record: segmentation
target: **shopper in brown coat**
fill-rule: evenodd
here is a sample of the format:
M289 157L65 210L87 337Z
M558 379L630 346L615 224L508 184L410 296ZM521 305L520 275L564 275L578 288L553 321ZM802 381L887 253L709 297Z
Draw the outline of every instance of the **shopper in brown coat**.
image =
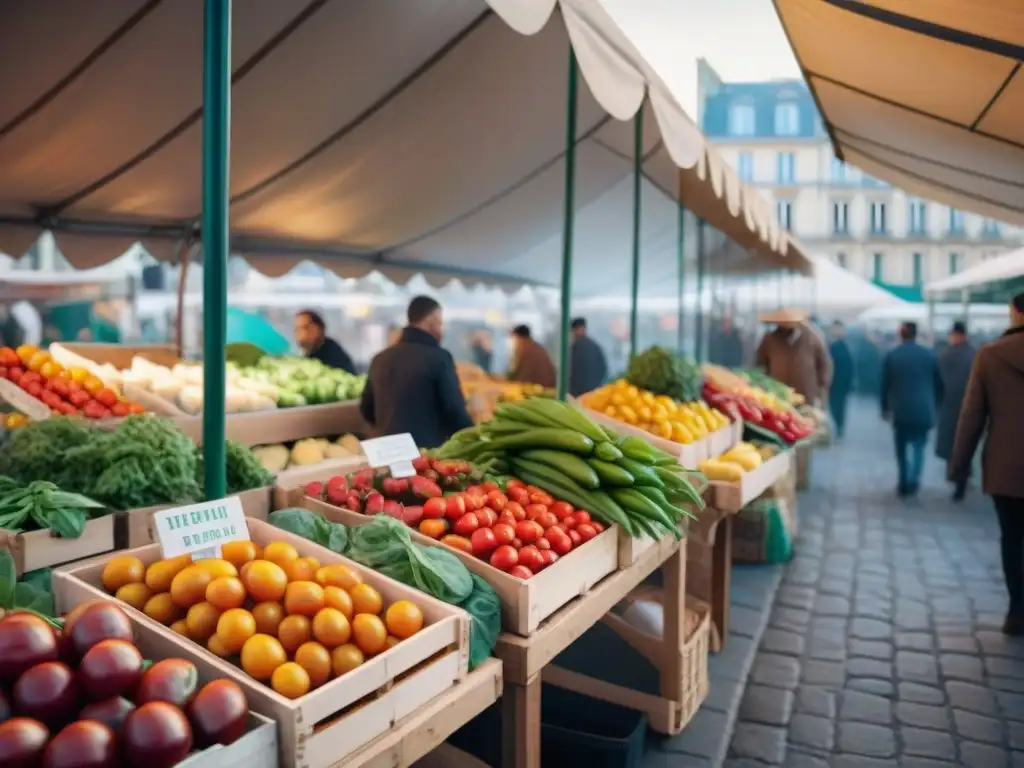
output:
M966 482L975 452L983 433L987 432L982 455L982 483L984 493L992 496L1000 524L1002 562L1009 598L1009 607L1003 630L1008 635L1024 635L1024 451L1020 442L1024 431L1024 292L1014 298L1010 307L1011 327L997 340L982 347L975 356L957 426L952 455L948 464L949 479L955 483Z
M806 315L794 310L784 310L761 317L762 322L776 325L775 329L764 336L757 351L756 362L771 377L791 387L811 404L822 402L831 383L832 365L828 350L820 334L806 323Z
M512 335L514 346L512 365L509 370L508 379L512 381L535 384L548 388L556 388L556 369L547 351L533 339L529 327L525 325L520 325L513 328Z

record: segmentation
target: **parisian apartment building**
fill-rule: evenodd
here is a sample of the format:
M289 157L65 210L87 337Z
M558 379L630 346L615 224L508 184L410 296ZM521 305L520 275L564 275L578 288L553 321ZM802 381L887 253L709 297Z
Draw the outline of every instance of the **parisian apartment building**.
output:
M752 83L723 81L707 61L698 60L699 119L705 134L745 183L755 187L773 203L779 221L805 245L809 253L830 258L839 265L878 284L907 300L920 300L922 285L975 265L1024 244L1024 229L911 195L840 161L835 155L809 89L802 80L779 80Z

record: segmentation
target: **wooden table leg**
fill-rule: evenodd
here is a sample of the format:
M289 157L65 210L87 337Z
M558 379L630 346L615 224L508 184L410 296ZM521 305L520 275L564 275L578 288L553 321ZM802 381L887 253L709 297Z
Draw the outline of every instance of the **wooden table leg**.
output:
M541 710L541 674L536 674L523 686L505 681L502 696L502 712L503 768L541 768L541 730L540 726Z
M660 673L660 692L662 697L670 701L680 701L682 694L681 690L682 672L682 645L685 638L686 566L686 547L683 546L662 565L663 583L663 629L661 646Z
M732 536L732 516L728 515L721 520L716 531L712 554L712 599L711 604L712 620L718 632L721 646L723 647L728 633L730 603L732 556L731 548Z

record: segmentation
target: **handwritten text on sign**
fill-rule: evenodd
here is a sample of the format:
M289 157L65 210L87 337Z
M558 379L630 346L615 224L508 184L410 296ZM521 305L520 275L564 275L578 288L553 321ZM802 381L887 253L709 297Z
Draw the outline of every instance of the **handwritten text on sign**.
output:
M154 514L155 535L161 545L164 559L186 554L191 554L198 557L218 556L221 545L233 541L250 539L241 500L236 496L224 499L160 511Z

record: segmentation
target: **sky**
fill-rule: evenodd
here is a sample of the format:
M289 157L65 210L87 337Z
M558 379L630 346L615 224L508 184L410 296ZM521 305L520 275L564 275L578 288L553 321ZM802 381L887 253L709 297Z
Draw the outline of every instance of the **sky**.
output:
M645 51L656 50L661 56L650 61L690 115L697 115L696 59L704 57L726 81L757 81L800 77L799 70L775 12L772 0L604 0L603 4L623 30ZM661 44L655 48L644 46L644 40L662 36L665 26L679 29L678 45L668 50Z

